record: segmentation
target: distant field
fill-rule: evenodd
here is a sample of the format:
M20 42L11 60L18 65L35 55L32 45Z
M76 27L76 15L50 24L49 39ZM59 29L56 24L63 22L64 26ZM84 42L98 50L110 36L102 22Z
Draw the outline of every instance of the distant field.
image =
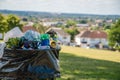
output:
M61 78L56 79L58 80L120 80L120 52L116 52L104 50L89 49L85 49L73 47L62 46L62 49L60 54L60 58L61 74Z

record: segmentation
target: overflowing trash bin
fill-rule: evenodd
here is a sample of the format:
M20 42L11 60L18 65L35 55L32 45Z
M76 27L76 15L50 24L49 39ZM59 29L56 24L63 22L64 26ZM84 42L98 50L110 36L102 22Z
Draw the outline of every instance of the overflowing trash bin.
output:
M57 77L60 77L60 70L59 61L54 54L53 51L55 51L55 49L51 49L39 50L19 50L21 49L17 50L6 49L5 48L4 53L3 57L0 60L0 78L6 79L25 80L37 80L44 79L53 80Z
M58 46L56 41L51 41L51 44L50 42L50 38L49 34L40 34L36 32L32 31L29 31L25 33L24 36L23 36L19 38L10 38L6 43L6 48L5 46L4 51L2 57L0 59L0 80L54 80L58 77L60 77L60 73L59 58L59 52L61 48Z

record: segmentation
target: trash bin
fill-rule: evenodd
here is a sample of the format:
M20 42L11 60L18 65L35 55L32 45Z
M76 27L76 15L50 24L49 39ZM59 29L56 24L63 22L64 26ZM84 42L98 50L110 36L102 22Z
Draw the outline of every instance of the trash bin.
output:
M60 77L60 72L59 59L55 56L58 55L60 54L55 54L55 49L47 49L41 50L37 49L31 50L15 49L16 50L10 49L4 49L4 53L3 56L0 60L0 79L11 80L54 80L58 77Z

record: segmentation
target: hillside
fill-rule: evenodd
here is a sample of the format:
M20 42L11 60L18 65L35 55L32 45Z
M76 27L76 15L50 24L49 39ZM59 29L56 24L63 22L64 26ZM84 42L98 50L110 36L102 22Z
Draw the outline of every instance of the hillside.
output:
M76 47L72 47L62 46L62 51L61 52L65 53L69 53L77 56L81 56L95 59L105 60L109 61L120 62L120 52L116 52L112 51L104 50L90 49L80 48Z
M120 68L120 54L119 52L115 52L103 50L90 49L86 49L78 48L74 47L62 46L62 49L60 54L60 58L61 74L61 78L56 79L59 80L120 80L120 76L119 75L120 71L119 66Z
M6 10L0 10L0 13L7 14L15 14L19 16L33 16L45 18L103 18L104 19L105 18L116 19L120 18L120 15L104 15L90 14L83 14L69 13L55 13L45 12L41 12L27 11L20 11Z

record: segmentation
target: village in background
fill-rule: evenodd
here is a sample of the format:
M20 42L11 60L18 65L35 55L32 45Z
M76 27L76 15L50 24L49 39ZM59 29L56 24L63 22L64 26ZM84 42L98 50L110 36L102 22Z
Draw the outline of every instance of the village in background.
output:
M42 33L44 33L48 31L53 31L57 33L57 37L60 44L63 45L73 46L77 47L86 48L105 49L110 50L114 50L114 47L120 46L119 43L115 42L113 46L110 46L109 39L109 33L112 26L117 22L120 17L120 16L116 15L99 15L81 14L74 14L56 13L34 12L15 11L2 10L0 12L2 16L8 16L9 18L10 14L12 17L17 17L16 19L18 19L20 25L12 26L15 27L20 27L22 32L24 33L25 32L28 30L33 30ZM0 37L1 41L3 38L2 29L1 27ZM12 18L11 18L11 19L16 20Z

